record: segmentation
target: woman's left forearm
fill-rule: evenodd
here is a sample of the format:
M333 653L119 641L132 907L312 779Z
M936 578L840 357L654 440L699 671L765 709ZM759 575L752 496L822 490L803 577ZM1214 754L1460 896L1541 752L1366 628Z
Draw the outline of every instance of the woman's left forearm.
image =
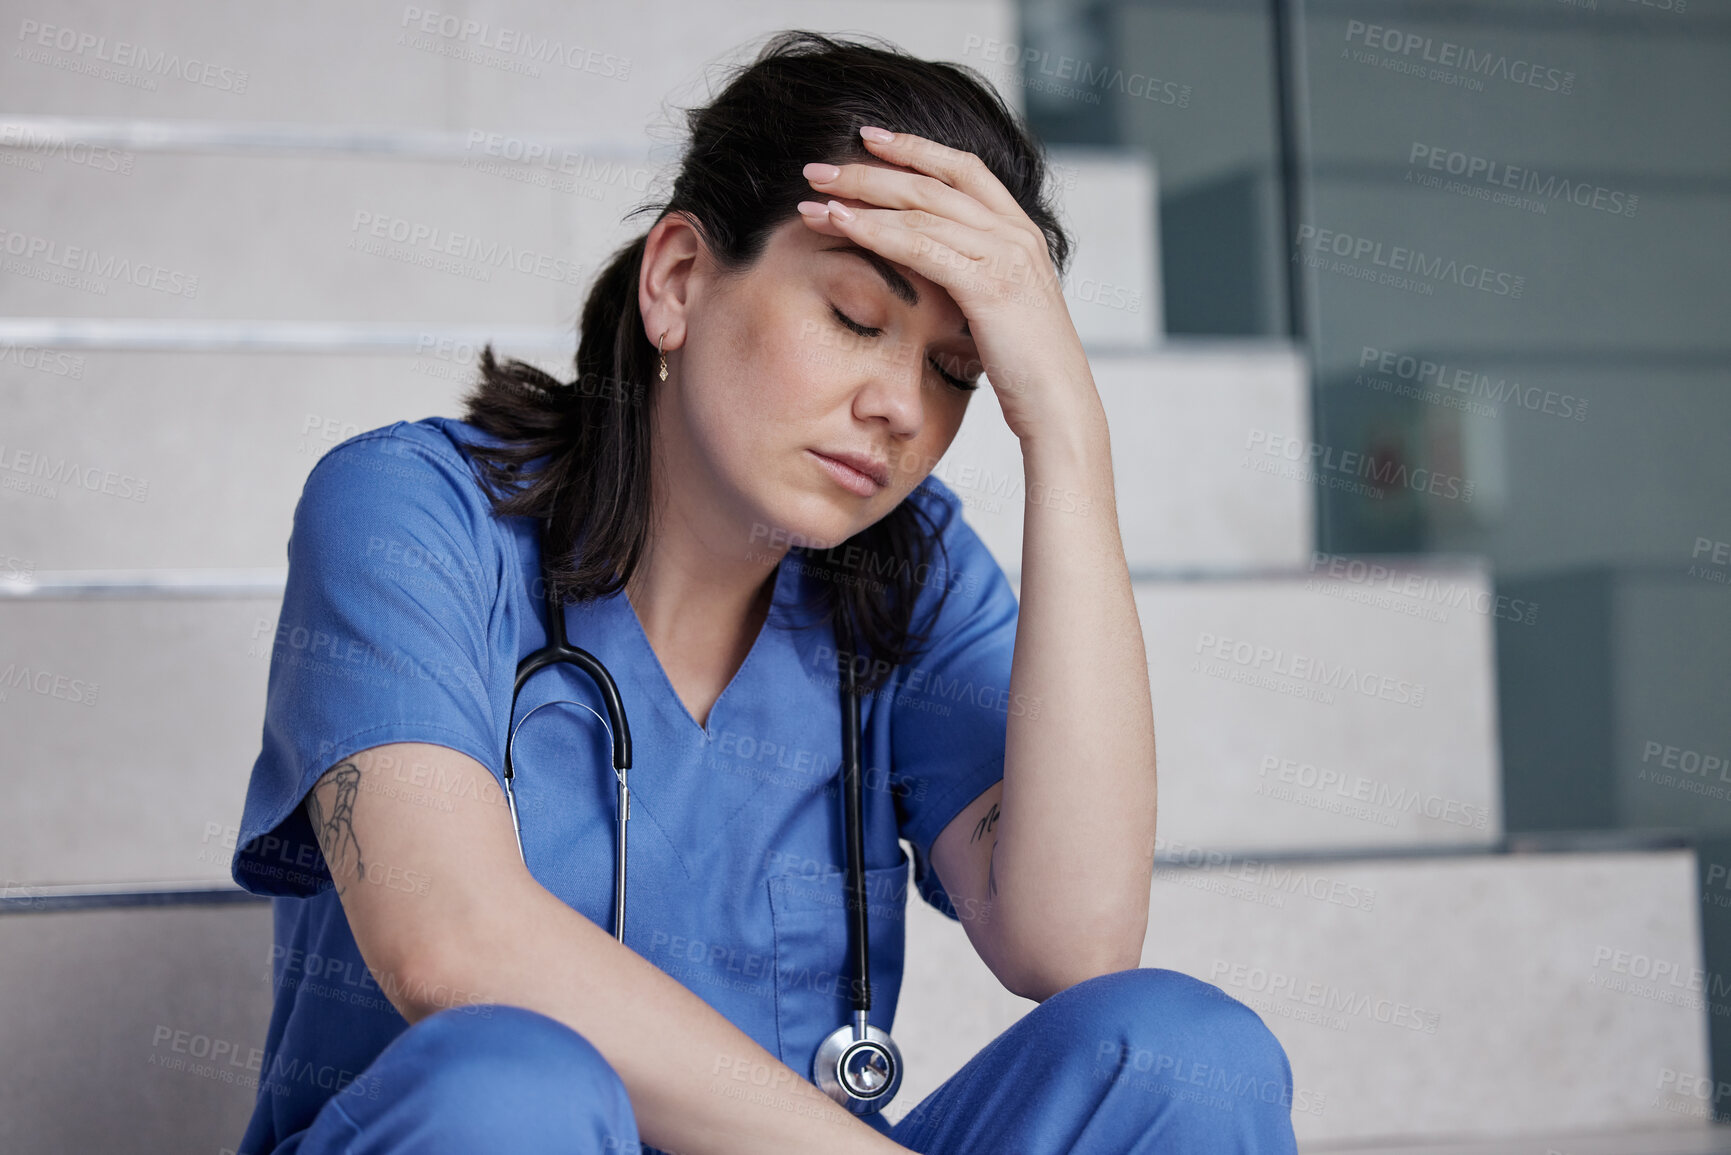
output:
M1004 782L993 867L996 890L991 921L1009 957L1026 960L1030 989L1050 994L1091 976L1138 966L1146 932L1155 840L1157 791L1153 716L1145 648L1118 523L1107 421L1091 378L1064 393L1075 399L1066 416L1045 418L1022 441L1026 487L1019 615L1012 668Z

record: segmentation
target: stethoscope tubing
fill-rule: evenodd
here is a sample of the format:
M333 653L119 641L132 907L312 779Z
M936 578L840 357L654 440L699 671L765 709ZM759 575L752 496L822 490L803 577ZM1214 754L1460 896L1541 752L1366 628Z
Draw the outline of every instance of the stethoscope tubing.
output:
M892 1097L901 1080L901 1056L889 1034L868 1024L871 998L868 914L864 859L864 816L860 705L854 669L853 632L850 622L848 647L841 652L846 675L838 678L842 716L842 776L851 956L853 968L851 1023L829 1034L814 1060L814 1075L820 1087L857 1114L877 1110ZM507 738L503 779L520 856L527 865L515 794L512 749L517 731L532 714L547 705L567 703L587 708L608 729L617 784L617 827L614 936L623 945L626 907L627 830L630 808L628 777L632 756L630 734L618 686L603 663L591 654L567 642L563 609L542 569L549 643L519 661L510 708L513 715L521 689L531 676L554 663L571 662L589 674L603 697L606 718L585 703L562 699L538 704L513 725ZM865 1058L871 1075L853 1073L853 1065Z
M548 617L549 644L525 657L518 666L513 688L512 713L523 685L538 671L557 662L571 662L587 672L596 684L611 723L609 731L617 789L617 820L614 938L623 944L626 908L627 830L629 815L628 773L632 762L631 736L617 684L603 663L585 650L568 644L564 623L563 607L543 572L542 578ZM514 728L507 742L503 775L520 853L526 863L513 787L514 773L511 748L516 733Z
M853 1008L862 1022L871 1005L867 903L863 849L863 780L860 744L860 707L856 689L851 646L844 654L846 671L842 695L844 820L847 863L847 884L850 895L851 941L855 977Z

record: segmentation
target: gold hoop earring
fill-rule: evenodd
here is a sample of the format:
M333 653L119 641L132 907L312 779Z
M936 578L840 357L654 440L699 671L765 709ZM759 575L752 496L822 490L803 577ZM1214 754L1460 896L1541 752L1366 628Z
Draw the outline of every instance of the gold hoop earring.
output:
M658 341L659 373L659 379L664 382L668 377L668 369L666 360L662 351L662 342L664 342L666 332L665 330Z

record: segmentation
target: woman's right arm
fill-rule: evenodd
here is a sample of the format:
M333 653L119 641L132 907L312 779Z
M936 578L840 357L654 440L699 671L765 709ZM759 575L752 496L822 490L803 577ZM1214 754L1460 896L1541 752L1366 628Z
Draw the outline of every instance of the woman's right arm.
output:
M593 1044L618 1073L629 1093L643 1143L685 1155L762 1155L766 1152L885 1152L906 1150L842 1108L690 991L537 883L521 861L504 797L491 773L471 757L445 746L405 741L366 749L326 770L304 802L360 952L385 995L410 1024L450 1005L486 1002L523 1006L566 1023Z

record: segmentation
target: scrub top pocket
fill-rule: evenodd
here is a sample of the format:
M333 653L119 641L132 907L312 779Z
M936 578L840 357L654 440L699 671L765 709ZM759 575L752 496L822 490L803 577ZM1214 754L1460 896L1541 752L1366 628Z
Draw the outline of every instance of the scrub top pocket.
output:
M823 862L809 871L782 874L768 878L775 944L776 1025L780 1060L809 1081L815 1053L825 1035L850 1022L853 1013L849 940L852 914L846 904L846 870ZM873 986L869 1023L887 1031L891 1029L899 993L899 981L892 985L876 977L901 974L904 961L909 857L898 844L898 862L891 866L866 869L865 877Z

